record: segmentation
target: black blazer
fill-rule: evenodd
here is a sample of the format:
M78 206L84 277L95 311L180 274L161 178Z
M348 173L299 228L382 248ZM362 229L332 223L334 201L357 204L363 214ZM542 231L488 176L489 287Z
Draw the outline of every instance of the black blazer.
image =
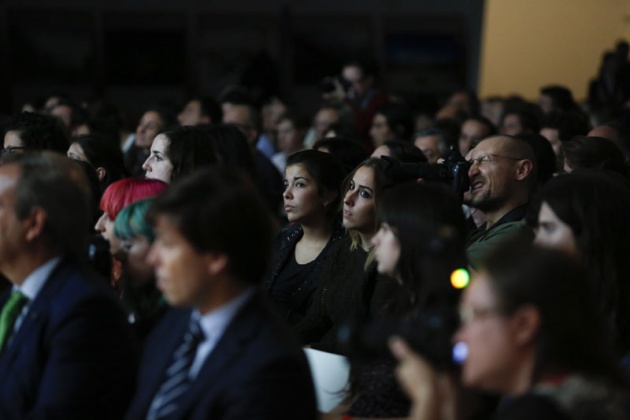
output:
M311 376L305 357L296 339L263 298L257 295L242 307L225 330L223 335L205 361L199 373L171 418L201 419L262 419L287 420L302 419L307 420L316 418L316 404ZM151 402L159 387L174 350L179 344L188 325L191 309L172 309L150 335L146 345L139 375L137 391L127 415L126 419L145 419Z
M77 418L106 419L120 418L124 414L133 392L137 365L137 350L132 332L112 291L107 289L104 281L91 272L70 261L62 261L53 271L42 289L31 305L20 327L10 344L0 356L0 419L50 418L71 419ZM0 305L4 305L10 294L9 290L0 297Z

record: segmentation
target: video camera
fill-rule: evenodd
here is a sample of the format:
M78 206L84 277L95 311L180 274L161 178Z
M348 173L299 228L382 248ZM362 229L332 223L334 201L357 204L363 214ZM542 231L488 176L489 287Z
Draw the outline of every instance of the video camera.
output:
M461 198L470 187L470 182L468 174L471 164L465 160L454 146L451 146L448 154L442 163L436 164L432 164L424 162L414 163L402 163L395 159L385 156L381 158L389 163L385 170L386 174L395 183L421 178L429 182L440 182L449 184Z
M352 358L367 360L383 358L393 358L389 349L388 341L393 336L398 336L404 339L415 352L421 355L438 370L447 371L454 369L462 361L461 346L453 345L452 338L460 324L459 316L455 308L447 307L439 307L425 310L411 317L402 319L398 318L382 319L367 323L351 322L343 325L338 332L338 341L341 352Z

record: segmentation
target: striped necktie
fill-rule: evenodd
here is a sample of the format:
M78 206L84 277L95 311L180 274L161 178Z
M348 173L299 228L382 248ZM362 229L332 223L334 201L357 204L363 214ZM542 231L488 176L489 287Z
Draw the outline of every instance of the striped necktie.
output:
M28 298L18 290L14 290L0 312L0 352L5 348L13 332L16 321L23 308L28 301Z
M196 350L199 344L204 338L203 332L197 319L191 318L188 328L184 334L183 342L177 348L173 354L171 362L164 375L164 379L149 408L148 412L147 419L152 420L156 420L165 418L176 411L183 396L190 386L189 372L196 355Z

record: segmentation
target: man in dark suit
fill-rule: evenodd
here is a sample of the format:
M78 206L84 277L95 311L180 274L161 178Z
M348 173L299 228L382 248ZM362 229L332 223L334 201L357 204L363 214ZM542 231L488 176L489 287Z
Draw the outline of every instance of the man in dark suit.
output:
M87 254L87 237L91 223L89 186L80 167L67 158L47 152L17 155L0 166L0 271L12 282L12 288L0 297L0 419L46 418L119 418L124 414L132 393L135 379L136 357L132 333L112 292L105 287L105 280L95 277L81 262L82 256Z
M286 419L316 419L316 406L312 382L306 361L297 341L255 289L266 267L270 251L271 231L269 216L252 187L236 172L227 169L209 168L180 181L158 198L149 213L156 226L156 239L149 253L149 262L155 267L157 283L169 303L178 308L169 313L148 339L141 365L137 391L127 415L128 419Z

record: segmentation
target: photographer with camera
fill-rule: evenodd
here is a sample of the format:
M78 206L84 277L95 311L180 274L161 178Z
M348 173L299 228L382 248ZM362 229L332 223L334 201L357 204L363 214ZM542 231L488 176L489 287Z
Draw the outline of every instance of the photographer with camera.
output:
M393 332L387 326L410 323L412 332L427 331L418 346L426 348L429 360L434 353L442 360L442 347L450 348L450 337L456 328L443 317L435 317L437 313L455 312L460 291L451 285L451 276L454 271L466 266L465 246L466 224L456 195L446 186L434 183L421 184L407 183L385 191L383 200L379 202L377 217L381 227L372 241L374 246L378 273L395 279L397 286L387 298L385 304L369 324L360 326L350 325L340 333L341 345L353 362L352 376L349 399L353 400L348 415L360 417L406 417L411 406L394 379L394 363L387 351L387 339ZM439 360L435 362L448 370L449 361ZM442 326L438 335L432 334L435 324Z
M465 203L485 214L486 222L470 234L467 251L471 267L476 267L484 256L499 244L517 233L525 231L533 238L533 234L523 219L526 213L530 195L537 184L537 165L534 151L525 141L511 136L501 135L483 139L478 145L467 154L466 159L470 164L468 175L470 183L470 192L464 196Z

